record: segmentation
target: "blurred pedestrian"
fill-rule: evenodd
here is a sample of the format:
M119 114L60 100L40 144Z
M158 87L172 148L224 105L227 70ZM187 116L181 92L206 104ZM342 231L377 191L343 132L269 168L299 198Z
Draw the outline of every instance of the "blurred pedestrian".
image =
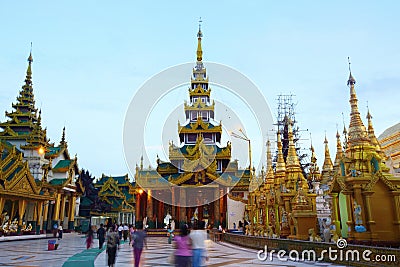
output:
M123 235L124 241L127 241L128 236L129 232L129 228L127 224L125 223L123 227Z
M137 229L134 233L132 239L133 239L133 243L134 261L134 265L135 267L139 267L140 260L143 248L145 244L147 250L147 247L146 235L145 231L141 229Z
M190 267L191 265L192 250L191 249L192 243L191 245L191 240L189 237L189 231L188 226L187 224L183 224L180 229L181 231L181 235L175 237L175 240L174 244L176 249L175 254L175 266L178 267Z
M99 241L99 249L101 250L105 241L105 235L106 233L104 227L102 226L104 226L101 222L100 227L97 231L97 237Z
M90 225L86 238L86 246L88 250L92 245L93 243L94 233L92 227Z
M122 240L123 228L123 227L122 223L121 223L118 228L118 231L119 239Z
M132 245L134 244L132 243L133 241L132 239L135 231L135 227L132 225L130 225L129 232L129 245L133 244Z
M62 224L61 222L58 228L58 240L62 239L63 235L63 229Z
M107 244L106 253L108 257L108 265L109 267L113 267L115 264L116 257L117 253L117 247L119 251L120 239L118 233L115 232L113 227L111 227L108 232L107 235Z
M193 255L192 260L192 265L193 267L197 267L204 266L203 264L204 260L209 260L208 259L205 242L207 238L207 234L204 228L205 227L205 223L201 221L195 221L193 226L193 230L190 232L189 236L191 240L192 246Z

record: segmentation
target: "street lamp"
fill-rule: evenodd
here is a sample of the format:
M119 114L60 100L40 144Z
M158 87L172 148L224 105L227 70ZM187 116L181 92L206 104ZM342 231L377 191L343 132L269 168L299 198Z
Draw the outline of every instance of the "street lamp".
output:
M249 160L250 161L249 166L250 174L250 178L252 178L252 165L251 148L251 142L249 138L247 136L243 131L241 128L239 130L240 134L234 133L236 132L231 132L231 136L232 136L239 139L244 140L248 142L248 146Z

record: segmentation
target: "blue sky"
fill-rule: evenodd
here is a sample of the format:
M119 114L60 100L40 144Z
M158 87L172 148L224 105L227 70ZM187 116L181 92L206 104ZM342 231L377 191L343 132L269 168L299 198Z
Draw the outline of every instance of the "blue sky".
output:
M349 90L346 85L348 75L347 56L351 57L353 75L357 81L356 87L361 115L365 119L367 100L372 114L377 135L398 122L398 87L400 83L399 20L398 12L400 4L396 1L250 1L203 1L193 2L151 1L147 3L132 1L69 1L63 4L50 1L1 1L0 6L0 30L2 37L0 44L0 110L9 111L23 83L30 46L33 41L33 80L37 108L42 108L43 122L52 141L58 142L61 136L62 126L66 126L70 153L78 153L79 166L88 169L97 177L102 173L117 175L128 172L122 150L122 128L125 112L134 93L149 77L170 66L195 60L196 38L198 16L202 17L204 60L226 64L244 73L262 90L274 114L276 113L276 98L279 93L296 95L299 127L310 130L320 165L323 159L323 141L326 130L333 158L335 151L336 123L343 129L341 112L345 114L346 127L349 122ZM304 145L309 147L309 140L304 140ZM4 112L0 120L5 121Z

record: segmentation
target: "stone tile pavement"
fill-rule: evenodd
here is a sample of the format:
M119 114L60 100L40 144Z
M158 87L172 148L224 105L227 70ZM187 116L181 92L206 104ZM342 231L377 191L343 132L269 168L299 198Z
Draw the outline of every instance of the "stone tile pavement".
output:
M60 267L71 257L76 254L86 250L84 235L79 235L75 233L64 234L64 238L59 241L59 250L47 251L47 244L49 239L41 239L18 241L0 242L0 267L4 266L33 267ZM275 256L272 261L261 261L257 259L257 251L222 242L216 243L208 240L208 248L209 260L206 266L213 267L225 266L230 267L265 266L334 266L328 263L308 262L303 263L290 261L279 261ZM168 244L167 237L153 237L148 239L148 249L145 249L142 255L141 267L173 266L168 263L168 257L174 250L171 244ZM121 249L118 253L116 267L133 266L133 254L131 246L127 243L121 245ZM106 266L106 253L102 252L95 260L95 266ZM98 246L96 238L94 241L94 249Z
M59 246L57 250L47 251L48 239L39 239L15 241L0 242L0 266L10 266L29 267L33 266L48 267L61 267L68 258L86 249L84 236L76 233L65 233L60 241L56 239Z
M205 265L209 267L218 267L222 266L233 267L262 266L335 266L339 266L326 263L312 262L303 263L290 261L279 261L275 256L272 261L261 261L257 259L257 251L255 250L244 248L227 243L221 242L216 243L208 240L208 246L209 260ZM148 239L148 249L144 249L142 257L141 267L173 266L168 263L168 257L174 250L170 244L168 244L166 237L153 237ZM117 255L116 267L133 266L134 261L132 248L131 248L128 243L122 245ZM96 258L95 266L107 266L107 257L105 251Z

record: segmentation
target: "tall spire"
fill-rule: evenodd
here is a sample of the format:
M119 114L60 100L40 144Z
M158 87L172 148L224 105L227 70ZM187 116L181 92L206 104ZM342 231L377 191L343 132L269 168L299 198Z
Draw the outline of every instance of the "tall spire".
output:
M326 170L331 170L333 169L333 165L331 160L330 153L329 149L328 142L326 135L325 136L325 141L324 139L325 149L325 156L323 166L323 171Z
M287 182L288 182L286 186L287 188L292 190L296 190L296 183L301 184L306 188L307 187L308 188L307 182L304 177L302 171L297 153L296 154L296 149L295 147L293 134L292 123L290 117L287 124L288 128L288 139L289 143L288 152L286 159ZM299 179L300 180L304 183L298 183Z
M311 144L310 148L311 152L311 161L309 171L309 175L308 179L313 182L315 181L319 182L320 181L320 177L319 168L317 164L317 158L315 152L315 150L313 146L311 136L311 132L310 134Z
M374 128L372 122L372 118L373 118L371 114L370 115L369 107L366 118L368 119L368 136L370 140L372 145L373 145L378 149L380 150L380 145L376 137L374 132Z
M349 101L351 106L350 123L348 135L348 148L353 145L363 144L369 141L367 134L366 129L361 119L360 114L358 110L358 101L355 89L355 85L356 81L352 75L350 67L350 59L349 62L349 73L350 71L349 78L347 84L350 88L350 99Z
M202 21L200 16L199 23L199 29L197 35L198 39L197 54L197 61L202 61L202 53L203 55L201 43L203 34L202 35L201 29L201 25Z
M340 135L337 129L336 138L336 155L334 165L335 169L338 165L339 167L340 160L342 159L343 155L343 150L340 139Z
M270 140L268 139L266 144L267 148L267 163L266 161L267 165L266 166L267 170L271 167L272 169L272 160L271 147Z
M267 166L266 179L267 189L269 189L274 186L274 176L272 164L272 163L271 144L269 139L268 139L266 144L267 148Z
M328 142L326 135L325 136L325 141L324 139L325 149L325 154L324 161L321 174L322 176L321 183L324 184L328 184L329 180L330 182L331 177L330 177L333 170L333 165L331 160L330 153L329 149Z
M279 185L284 183L284 181L286 174L286 167L283 155L282 149L282 145L281 134L279 130L278 129L277 136L277 146L278 150L277 161L275 170L276 176L275 182L275 186L279 186Z
M289 143L288 152L286 160L286 164L288 168L290 166L298 168L301 170L299 161L294 142L293 131L292 127L292 123L290 119L289 118L288 125L288 139Z
M63 128L62 135L60 143L60 145L65 145L66 144L65 137L65 125Z
M35 104L32 83L32 64L33 60L32 53L32 47L29 56L27 60L28 62L28 66L26 72L26 77L18 96L17 97L17 102L12 104L13 112L6 112L6 117L10 118L8 121L0 123L0 128L4 129L9 129L7 135L4 130L0 135L4 138L10 140L18 139L22 136L28 136L35 129L35 125L38 119L37 116L37 109L35 108Z

